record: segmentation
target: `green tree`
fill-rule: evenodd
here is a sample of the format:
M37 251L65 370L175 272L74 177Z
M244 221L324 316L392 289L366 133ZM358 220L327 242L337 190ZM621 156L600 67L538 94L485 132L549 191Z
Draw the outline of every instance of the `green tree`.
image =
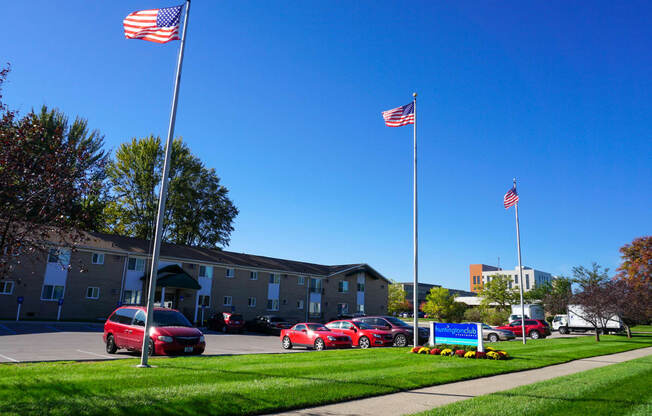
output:
M464 317L465 305L454 300L454 296L450 294L448 289L440 287L433 287L427 296L425 301L422 306L422 310L429 316L440 322L459 322Z
M395 315L402 312L406 312L411 310L411 305L406 299L406 293L404 289L402 284L393 281L388 287L388 313Z
M501 274L491 275L489 281L484 284L479 294L482 299L482 305L488 307L492 304L497 305L497 308L504 311L509 309L510 305L520 301L520 297L518 287L512 288L509 287L509 282L511 281L511 277Z
M206 168L199 158L193 155L187 145L178 137L172 144L168 194L163 230L164 240L172 243L208 247L215 247L228 245L233 228L232 223L238 213L237 209L228 197L228 189L220 184L220 180L214 170ZM116 151L115 158L109 165L107 170L113 198L105 210L107 221L107 231L145 239L152 239L155 225L159 189L162 173L164 153L160 138L151 136L143 139L134 139L130 142L122 144Z
M541 302L545 310L549 315L564 314L567 312L567 308L572 292L571 288L572 280L566 277L561 276L552 280L552 282L543 284L524 294L527 302L537 301Z

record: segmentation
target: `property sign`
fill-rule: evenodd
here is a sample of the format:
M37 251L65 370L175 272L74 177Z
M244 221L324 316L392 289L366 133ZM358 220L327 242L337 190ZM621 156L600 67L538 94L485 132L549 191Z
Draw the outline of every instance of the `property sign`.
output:
M478 351L483 351L483 342L482 327L480 323L457 324L451 323L440 323L430 322L430 345L443 344L465 345L476 346L478 347Z

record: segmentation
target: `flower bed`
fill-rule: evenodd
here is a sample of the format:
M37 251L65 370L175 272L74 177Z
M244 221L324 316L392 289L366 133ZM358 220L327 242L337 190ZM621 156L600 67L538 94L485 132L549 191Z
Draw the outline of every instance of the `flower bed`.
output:
M409 351L412 353L428 355L454 356L459 358L476 359L506 360L511 358L507 352L489 347L485 347L485 352L478 352L476 347L470 346L448 345L443 345L443 344L433 348L422 346L415 346Z

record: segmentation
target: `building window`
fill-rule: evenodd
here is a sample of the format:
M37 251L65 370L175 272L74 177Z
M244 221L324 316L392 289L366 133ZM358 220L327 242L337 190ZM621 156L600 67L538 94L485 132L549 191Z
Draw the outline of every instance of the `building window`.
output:
M198 295L198 306L201 307L210 307L211 302L210 304L211 299L210 295Z
M200 265L199 268L199 277L212 278L213 272L213 267L209 266Z
M254 297L249 297L248 300L248 307L252 308L256 306L256 298Z
M142 291L132 290L125 290L123 293L123 298L122 302L125 304L140 304L141 300Z
M14 283L13 281L5 280L4 281L0 281L0 294L6 295L10 295L13 293Z
M339 315L348 314L348 304L344 303L339 303L337 306L338 313Z
M365 290L365 283L357 283L357 291L360 292L364 292Z
M86 293L86 298L89 299L98 299L99 297L100 291L99 287L88 287Z
M56 248L53 248L49 249L48 259L48 263L57 263L58 261L58 251Z
M251 271L250 274L250 280L258 280L258 272L256 271ZM254 302L254 307L255 305L255 300Z
M364 313L364 305L362 304L358 304L357 307L357 312L360 313Z
M129 258L128 260L128 264L127 269L133 271L144 271L145 265L145 259L139 258Z
M517 285L519 284L519 280L518 275L516 275L514 276L515 282L516 286Z
M64 287L62 286L44 285L42 291L41 300L57 300L63 297Z
M278 311L279 309L279 300L277 299L268 299L267 305L267 309L271 311Z
M530 289L530 281L529 277L531 276L527 275L525 277L525 281L526 289Z
M298 279L298 285L304 285L305 283L305 277L303 276L299 276Z
M92 263L95 264L104 264L104 254L102 253L93 253L92 256Z
M226 270L225 277L228 278L234 278L234 271L236 271L232 268L227 268Z
M232 306L232 296L224 296L223 301L223 306Z
M508 283L509 289L512 289L512 282L511 279Z
M312 315L320 315L321 313L321 303L317 302L310 302L309 307L309 313Z
M297 309L302 310L304 309L304 300L297 300Z
M322 283L321 279L315 279L311 278L310 281L309 288L310 286L310 292L315 293L321 293L322 291Z
M338 292L343 293L348 292L349 281L341 281L339 282L338 283Z
M269 283L272 284L280 284L280 274L270 273L269 278Z

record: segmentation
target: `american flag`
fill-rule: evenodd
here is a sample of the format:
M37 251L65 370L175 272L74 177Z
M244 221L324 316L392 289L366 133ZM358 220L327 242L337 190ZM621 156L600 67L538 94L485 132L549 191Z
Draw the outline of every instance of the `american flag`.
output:
M517 193L515 185L514 187L507 192L504 197L504 205L505 209L507 209L516 204L519 200L518 194Z
M140 39L160 43L165 43L174 40L179 40L179 25L182 6L175 6L175 7L138 11L131 13L124 19L123 23L126 39Z
M382 112L383 117L387 126L391 127L395 127L402 126L415 123L414 106L414 102L409 103L409 104L396 108Z

